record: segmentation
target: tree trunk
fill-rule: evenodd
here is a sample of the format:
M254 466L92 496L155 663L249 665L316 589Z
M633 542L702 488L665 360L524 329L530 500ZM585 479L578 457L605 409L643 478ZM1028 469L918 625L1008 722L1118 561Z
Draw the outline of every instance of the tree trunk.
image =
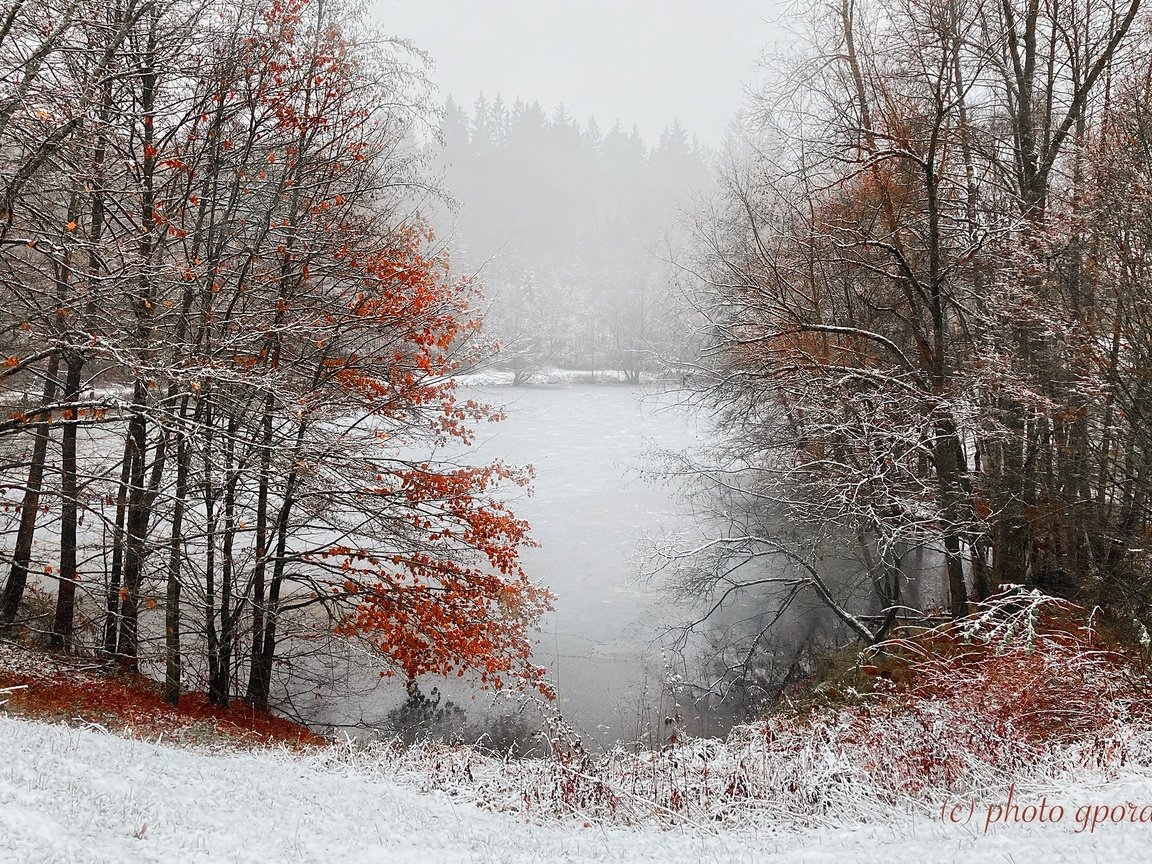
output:
M51 425L45 417L45 421L35 426L33 449L20 514L20 520L13 555L13 562L0 603L0 632L6 631L15 621L26 586L45 467L48 446L51 435ZM49 359L41 404L50 404L55 398L59 365L59 354L53 353Z
M177 473L168 566L165 615L165 649L166 667L164 693L165 701L172 706L178 706L181 690L181 669L182 665L180 619L181 587L180 574L183 540L182 533L191 451L185 432L181 429L177 443ZM188 401L185 397L180 408L180 422L183 426Z
M161 430L149 476L147 464L147 423L145 414L147 399L147 388L143 380L138 379L135 386L134 413L129 425L129 434L132 440L133 461L127 515L124 575L119 636L117 642L117 655L120 662L135 672L139 667L139 614L140 592L148 550L148 539L153 503L163 475L167 442L165 434Z
M131 477L134 445L132 435L127 435L121 465L121 473L117 493L113 540L112 558L107 588L103 654L109 657L116 655L117 641L121 618L121 586L125 548L125 525L128 493Z
M256 560L253 573L253 610L251 655L249 680L245 701L252 707L266 707L268 694L263 684L262 664L265 615L266 590L265 579L268 555L268 516L271 452L273 437L273 424L274 396L269 393L264 405L260 460L260 475L256 519Z
M225 463L227 470L224 498L224 534L221 552L220 627L219 652L216 677L210 682L209 696L211 703L225 707L229 704L231 693L233 648L236 638L239 615L244 605L239 604L234 614L231 607L234 569L233 548L237 528L236 517L236 488L239 478L239 471L235 463L235 438L239 424L234 416L229 418Z
M61 515L58 595L50 643L54 648L68 650L72 649L76 590L79 579L77 545L78 508L77 446L78 418L77 409L65 409L61 457ZM84 358L78 354L69 353L65 355L66 377L64 396L66 402L75 403L79 398Z

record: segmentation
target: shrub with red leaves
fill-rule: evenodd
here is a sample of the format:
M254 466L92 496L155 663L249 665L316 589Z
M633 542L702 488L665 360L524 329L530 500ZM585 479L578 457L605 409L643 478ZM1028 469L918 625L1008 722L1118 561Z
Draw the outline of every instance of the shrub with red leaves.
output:
M1021 771L1061 748L1080 747L1085 762L1104 762L1114 754L1116 741L1134 730L1152 728L1152 689L1138 659L1109 640L1094 623L1092 613L1063 600L1012 586L984 603L969 617L911 636L890 640L871 649L863 671L874 679L871 691L858 704L836 707L821 719L839 728L839 746L857 747L869 772L884 787L914 793L933 788L953 789L988 773Z
M1152 720L1152 688L1136 657L1105 637L1101 629L1093 625L1093 614L1066 601L1032 591L1008 590L982 604L974 615L913 637L889 641L877 649L896 660L895 690L919 700L938 700L991 726L1010 728L1013 736L1035 745L1080 739L1126 724Z

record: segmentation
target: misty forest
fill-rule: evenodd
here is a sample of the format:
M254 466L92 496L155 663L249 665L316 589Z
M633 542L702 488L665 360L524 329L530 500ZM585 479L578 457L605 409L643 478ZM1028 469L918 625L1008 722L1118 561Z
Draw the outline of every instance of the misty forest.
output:
M572 826L615 825L621 860L693 860L701 842L719 862L765 853L757 826L799 832L866 823L874 845L825 850L830 859L890 861L905 813L931 813L932 828L904 847L960 855L953 804L1024 851L1083 835L1071 852L1135 861L1151 810L1152 703L1152 11L1135 0L820 0L778 11L788 38L762 47L757 75L721 136L669 116L656 135L627 117L587 116L530 92L445 92L435 84L436 55L389 30L388 10L341 0L3 0L0 23L0 733L11 768L0 772L0 860L133 861L146 837L174 861L226 841L255 860L362 860L420 833L422 797L393 813L401 839L362 838L334 827L327 846L246 846L224 810L172 828L187 800L104 837L99 800L49 787L44 722L187 747L292 747L330 785L351 772L391 789L433 791L538 824L561 849ZM29 783L81 825L57 851L23 803ZM527 860L542 853L527 837L484 840L479 860ZM85 768L147 797L125 750ZM445 844L501 833L490 814L466 816ZM1010 802L1022 787L1068 807L1021 817ZM359 804L353 791L322 784L313 795ZM645 829L681 828L649 849ZM593 860L598 847L575 845L568 860Z

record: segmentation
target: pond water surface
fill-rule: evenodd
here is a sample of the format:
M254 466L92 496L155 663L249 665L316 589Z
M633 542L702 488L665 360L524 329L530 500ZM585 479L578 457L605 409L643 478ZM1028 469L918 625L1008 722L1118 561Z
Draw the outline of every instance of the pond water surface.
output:
M699 443L704 424L653 389L616 385L573 385L564 387L461 387L461 396L507 406L507 420L482 428L468 460L483 461L499 458L513 464L530 464L537 470L532 495L515 497L515 513L528 520L539 547L525 550L522 563L530 575L556 593L555 611L544 621L536 651L537 662L550 668L563 715L585 734L603 740L631 740L652 721L658 705L664 672L660 642L665 626L676 618L657 587L638 580L644 537L675 530L687 518L672 486L640 476L654 451L690 448Z

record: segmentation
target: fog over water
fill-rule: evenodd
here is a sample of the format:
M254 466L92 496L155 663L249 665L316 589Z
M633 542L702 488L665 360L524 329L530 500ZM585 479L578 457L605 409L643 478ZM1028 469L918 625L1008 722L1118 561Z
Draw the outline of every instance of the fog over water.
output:
M353 782L362 767L383 799L403 786L534 823L591 829L604 861L637 858L611 839L640 832L651 860L670 860L655 835L847 827L854 847L878 845L849 825L967 795L968 812L999 789L1046 791L1085 769L1094 783L1152 763L1152 8L1138 0L1075 3L846 0L138 0L13 0L0 17L0 682L0 712L190 746L305 744L305 768ZM8 826L62 823L56 793L22 807L44 773L34 760L25 776L0 774L0 860ZM99 768L146 804L166 778L129 761ZM130 807L111 821L124 840L187 827ZM373 835L391 863L395 820L368 807L339 830ZM415 817L411 861L446 850L444 825ZM296 858L361 860L303 836ZM236 822L276 828L258 809L229 802ZM459 857L521 861L472 842ZM907 858L911 828L875 860ZM311 808L324 818L346 803L336 794ZM251 792L252 762L228 781ZM256 796L265 811L279 813L283 796Z
M482 441L469 456L483 462L494 458L535 466L533 494L515 501L515 511L530 522L539 547L524 552L525 571L554 590L557 608L543 623L536 659L551 668L562 714L586 734L609 739L636 737L638 721L647 722L641 710L658 702L663 674L659 642L663 627L673 619L657 588L638 581L638 560L644 536L674 530L686 517L674 499L673 487L641 478L639 472L655 449L677 449L695 446L704 432L703 423L649 388L579 384L567 387L465 389L466 396L508 405L508 419L481 432Z

